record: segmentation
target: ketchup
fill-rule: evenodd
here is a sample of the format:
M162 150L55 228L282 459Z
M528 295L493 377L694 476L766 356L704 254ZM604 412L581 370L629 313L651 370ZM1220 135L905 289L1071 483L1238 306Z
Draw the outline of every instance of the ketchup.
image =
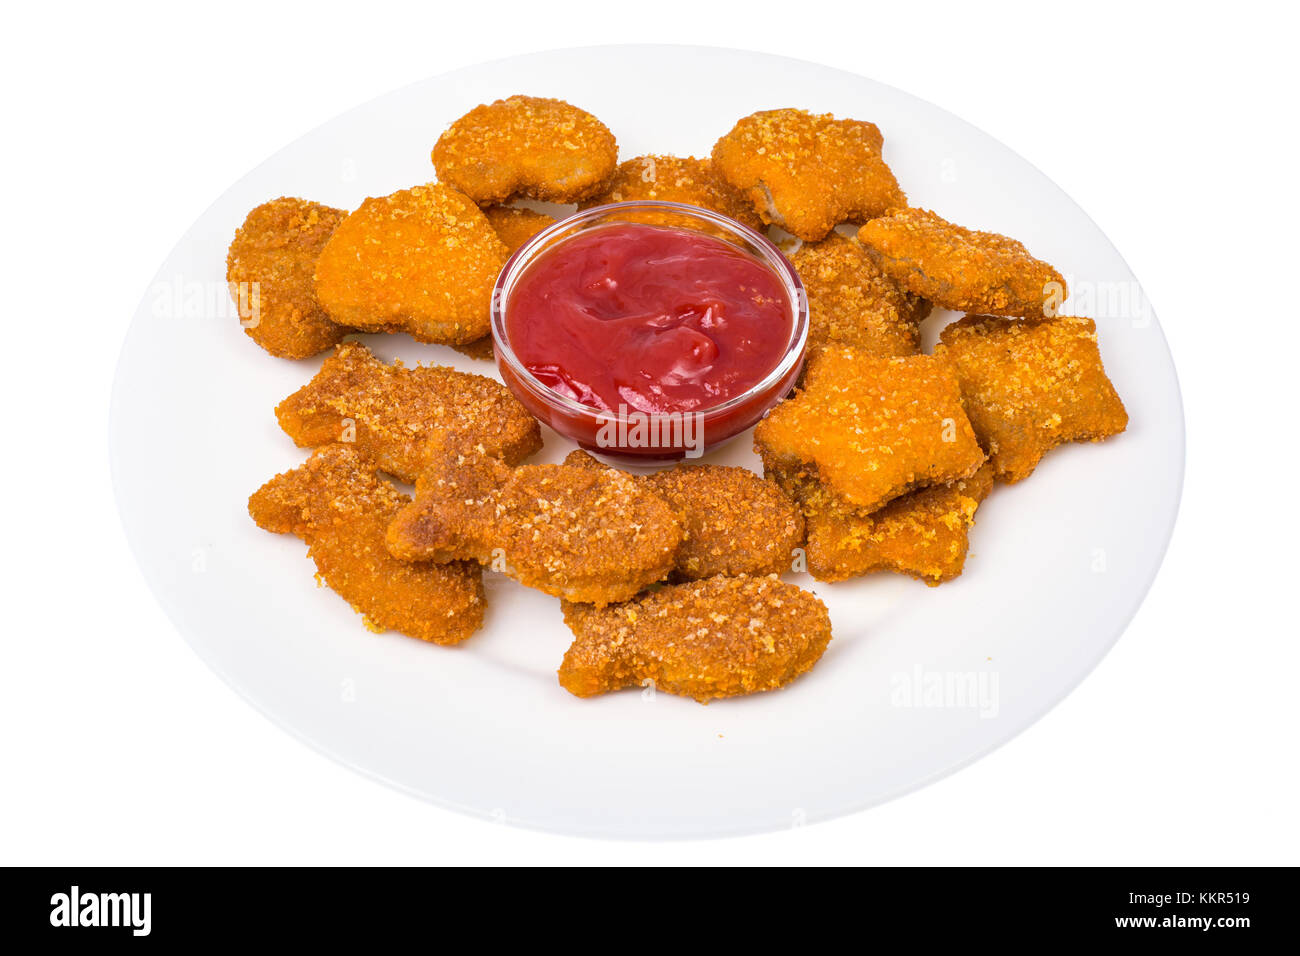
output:
M594 409L615 412L625 409L646 413L692 412L715 406L751 389L777 367L788 349L792 330L792 303L780 278L757 258L732 243L704 233L662 226L622 222L591 227L541 253L519 277L507 301L506 330L511 350L532 375L548 387Z

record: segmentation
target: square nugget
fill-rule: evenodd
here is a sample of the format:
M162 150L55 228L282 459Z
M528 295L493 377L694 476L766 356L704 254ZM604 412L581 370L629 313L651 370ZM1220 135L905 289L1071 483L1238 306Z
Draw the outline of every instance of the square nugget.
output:
M986 459L962 405L960 386L952 366L932 356L872 357L848 347L826 348L809 366L803 390L771 411L755 430L755 447L769 472L817 478L849 508L868 514L902 494L921 487L953 481L972 475Z
M968 316L942 330L938 353L947 356L957 369L969 417L993 463L998 479L1011 483L1029 476L1047 451L1068 441L1099 441L1125 430L1129 415L1104 370L1097 344L1095 321L1080 317L1022 320L983 316Z

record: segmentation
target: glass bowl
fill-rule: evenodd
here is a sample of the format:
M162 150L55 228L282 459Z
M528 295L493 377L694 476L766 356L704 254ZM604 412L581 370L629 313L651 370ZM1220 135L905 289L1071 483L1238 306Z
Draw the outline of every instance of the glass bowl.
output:
M541 231L515 252L499 275L492 297L491 329L497 366L506 385L534 416L560 434L603 459L634 465L651 465L688 458L696 458L750 428L791 391L802 370L808 331L807 297L795 269L775 245L763 235L727 217L699 207L661 201L637 201L604 205L579 212ZM558 392L534 376L511 350L507 321L511 295L519 277L542 254L583 231L612 223L640 223L701 232L733 243L749 253L778 277L791 305L790 338L778 363L760 382L721 403L689 412L619 413L594 408Z

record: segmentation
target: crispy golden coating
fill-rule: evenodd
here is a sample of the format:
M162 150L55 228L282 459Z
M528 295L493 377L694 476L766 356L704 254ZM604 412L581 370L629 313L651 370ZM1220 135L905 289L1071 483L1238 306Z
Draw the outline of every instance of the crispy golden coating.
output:
M553 217L525 207L501 206L493 206L484 210L485 216L507 249L511 255L535 235L558 220Z
M611 131L589 113L560 100L518 95L477 107L453 123L438 139L431 156L440 179L468 195L480 205L498 204L516 196L560 203L577 202L599 191L615 169L618 147Z
M679 465L633 479L662 496L677 514L684 533L675 558L673 580L692 580L722 575L783 573L791 569L794 550L803 544L804 522L799 507L780 487L745 468L714 465ZM565 465L601 469L609 468L579 449L566 456Z
M273 478L249 498L249 513L257 524L270 532L295 534L307 543L320 579L363 615L366 626L375 631L392 630L437 644L455 644L469 637L482 623L486 603L480 567L471 562L410 564L391 557L384 545L387 525L410 500L375 474L375 466L348 445L328 445L316 451L304 465Z
M406 331L419 341L446 344L468 344L489 331L491 291L508 252L484 215L468 197L444 185L432 184L398 191L383 197L369 198L342 222L325 246L316 265L316 295L330 317L337 322L368 331Z
M315 290L314 271L322 249L346 215L346 211L301 199L284 197L261 204L249 213L229 246L226 276L246 333L266 351L280 358L301 359L318 353L340 342L349 329L332 321L318 302Z
M849 348L835 347L824 350L808 369L803 390L773 409L754 431L755 447L769 473L817 478L849 507L867 513L914 489L971 476L985 458L962 407L960 389L955 372L948 364L930 356L882 358L862 355Z
M803 110L781 109L756 113L744 118L714 146L712 157L715 166L732 186L746 195L763 222L775 224L806 241L818 241L843 221L861 222L906 206L906 198L882 156L883 138L875 124L851 119L837 120L830 114L816 115Z
M805 512L808 530L807 558L809 571L819 580L832 582L880 570L909 574L932 587L961 575L968 549L968 529L973 525L975 509L993 488L993 468L987 461L971 477L901 495L869 515L846 509L836 496L827 492L817 480L793 478L782 481L799 500Z
M339 441L353 444L383 470L407 482L414 482L427 465L429 440L449 429L483 447L486 453L516 464L541 447L540 427L503 385L493 379L436 366L406 367L399 361L389 366L375 358L363 344L350 342L341 344L309 383L285 399L275 410L280 425L300 447L313 447Z
M666 586L629 602L602 608L565 602L564 619L576 637L558 671L560 684L576 696L586 697L634 686L652 686L665 692L692 697L701 702L780 688L810 669L822 655L831 637L831 624L825 605L814 595L773 576L714 577L696 582Z
M1046 307L1059 305L1067 293L1064 277L1052 266L1031 256L1022 243L998 234L969 230L951 223L928 210L908 209L865 223L857 235L887 274L908 290L946 309L1010 316L1042 317Z
M681 534L677 517L664 500L619 471L560 465L525 466L514 469L487 455L449 443L441 446L417 484L416 502L398 514L388 530L387 544L391 553L405 560L476 560L543 592L571 600L601 604L628 599L646 586L664 578L672 569Z
M930 313L930 303L906 291L882 272L858 241L834 232L819 243L803 245L791 258L807 292L809 308L808 356L811 360L829 344L851 346L863 354L885 357L919 354L921 345L920 322Z
M493 361L495 357L494 342L490 334L466 344L450 346L456 351L472 359L483 361Z
M1044 454L1057 445L1075 441L1099 441L1125 430L1129 415L1106 374L1099 354L1094 321L1078 317L1031 320L1019 320L984 316L968 316L942 330L937 354L949 358L957 369L970 421L991 459L999 480L1015 483L1031 474Z
M645 155L621 163L605 189L594 197L580 204L581 209L609 203L649 200L681 203L705 208L729 217L756 230L762 230L763 223L744 196L727 182L714 167L712 160L662 155Z

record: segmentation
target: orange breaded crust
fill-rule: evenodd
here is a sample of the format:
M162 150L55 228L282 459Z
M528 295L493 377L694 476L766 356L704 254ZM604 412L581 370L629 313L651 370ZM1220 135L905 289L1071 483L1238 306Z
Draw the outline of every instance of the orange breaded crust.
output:
M937 354L949 358L956 368L971 421L994 466L998 479L1011 483L1029 476L1047 451L1065 442L1102 440L1127 429L1127 411L1104 370L1097 342L1095 321L1080 317L1022 320L983 316L968 316L942 330Z
M459 189L481 205L498 204L516 196L560 203L577 202L599 191L611 175L617 162L617 144L611 131L590 113L557 99L517 95L475 108L453 123L440 137L431 154L439 179Z
M310 382L276 406L276 416L283 430L301 447L313 447L341 441L352 443L385 471L412 484L427 466L429 439L448 430L472 440L489 454L514 464L541 448L540 426L504 386L492 379L439 366L406 366L399 361L389 366L377 359L361 343L349 342L339 345Z
M842 221L861 222L906 206L906 197L882 157L883 137L875 124L851 119L837 120L830 114L818 115L794 108L758 112L740 120L733 129L716 143L711 156L714 164L731 186L744 193L763 222L778 225L805 241L819 241Z
M800 501L806 516L808 531L807 558L809 571L819 580L831 582L882 570L908 574L933 587L961 575L968 549L968 534L976 509L993 487L993 468L987 461L970 478L924 488L899 497L867 516L844 508L841 502L814 480L794 478L784 483Z
M466 344L450 346L456 351L472 359L483 361L493 361L495 357L494 342L490 334Z
M346 211L298 198L283 197L262 204L251 210L231 241L226 262L226 276L246 334L271 355L298 360L318 353L340 342L349 330L331 320L316 298L314 275L316 263L325 245L346 215Z
M808 357L813 358L829 344L851 346L863 354L878 356L902 356L918 354L921 346L920 322L930 313L930 303L907 291L882 272L858 241L835 232L819 243L804 245L790 257L806 289L809 308Z
M508 252L484 215L468 197L444 185L428 184L368 199L342 222L324 248L316 265L316 297L334 321L368 331L406 331L419 341L444 344L464 344L480 338L489 332L491 291Z
M784 573L792 568L793 551L804 543L804 520L798 506L780 487L745 468L714 465L679 465L633 479L662 496L678 515L684 533L675 560L673 580L692 580L721 575ZM577 450L566 456L565 465L603 469L609 468L583 451Z
M1059 304L1067 294L1064 277L1053 267L1029 254L1023 243L999 234L969 230L951 223L926 209L907 209L864 224L857 235L885 272L906 289L942 308L999 315L1041 317L1046 306Z
M700 581L663 587L630 602L599 608L565 602L564 619L576 637L557 672L562 686L576 696L587 697L628 687L649 686L704 702L780 688L810 669L822 655L831 637L831 623L825 606L815 595L772 576L713 577Z
M926 355L886 358L865 356L847 347L826 348L808 368L803 390L774 408L754 431L755 448L770 473L817 478L849 507L867 514L896 497L918 488L971 476L985 459L962 407L960 387L954 370L945 362Z
M295 534L306 542L321 579L361 614L371 630L392 630L436 644L455 644L469 637L482 624L486 603L480 568L471 562L410 564L393 559L384 546L386 527L410 499L376 476L374 465L350 447L332 444L316 451L304 465L271 479L249 498L249 513L257 524L270 532Z
M416 501L394 518L386 540L391 554L406 560L472 559L508 574L523 584L558 597L597 604L626 600L648 585L663 579L672 569L681 534L677 517L664 500L617 470L606 471L563 465L524 466L514 469L476 452L464 454L445 447L417 484Z
M711 160L663 155L648 155L637 157L620 164L604 190L579 205L582 209L609 203L650 200L680 203L705 208L729 217L755 230L761 230L763 223L743 194L731 186L716 169Z
M493 206L484 210L486 218L508 250L512 254L535 235L557 221L554 217L525 207Z

